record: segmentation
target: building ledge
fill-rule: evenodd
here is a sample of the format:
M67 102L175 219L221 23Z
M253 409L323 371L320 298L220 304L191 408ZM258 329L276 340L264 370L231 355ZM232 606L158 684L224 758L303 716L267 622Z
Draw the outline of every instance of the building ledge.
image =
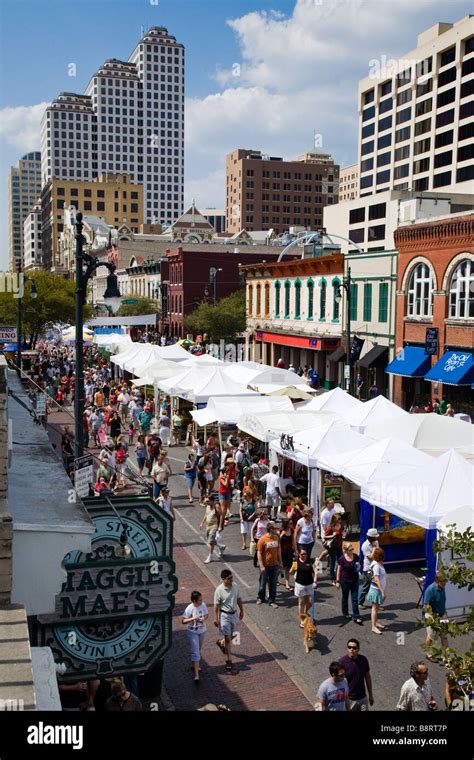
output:
M448 318L444 320L446 326L453 326L466 328L470 329L474 329L474 317L469 320L462 318Z

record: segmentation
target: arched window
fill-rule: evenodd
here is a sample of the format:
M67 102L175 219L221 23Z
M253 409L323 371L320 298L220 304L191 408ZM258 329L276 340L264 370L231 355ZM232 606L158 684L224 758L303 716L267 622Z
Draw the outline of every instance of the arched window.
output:
M256 287L256 315L257 317L261 316L261 285L259 282Z
M320 291L320 321L325 321L326 317L326 302L327 286L327 282L325 278L322 278L319 283Z
M280 318L280 301L281 289L281 285L280 281L277 280L275 283L275 318Z
M291 284L289 280L286 280L284 285L285 289L285 318L289 318L290 316L290 292Z
M340 303L336 296L338 296L339 298L341 281L338 277L334 277L332 281L333 293L333 314L332 321L334 322L339 321L340 311Z
M309 278L307 282L308 294L308 313L307 320L313 320L314 304L314 282L312 278Z
M270 317L270 285L269 283L265 283L264 288L264 314L265 318Z
M301 281L298 279L296 279L295 284L295 319L299 320L301 317Z
M253 315L253 285L249 285L248 290L248 316L252 317Z
M453 273L449 289L449 316L460 318L474 318L474 261L470 260L464 260L459 263Z
M408 301L407 316L432 317L433 285L432 275L429 266L424 263L419 263L414 269L410 276L408 292Z

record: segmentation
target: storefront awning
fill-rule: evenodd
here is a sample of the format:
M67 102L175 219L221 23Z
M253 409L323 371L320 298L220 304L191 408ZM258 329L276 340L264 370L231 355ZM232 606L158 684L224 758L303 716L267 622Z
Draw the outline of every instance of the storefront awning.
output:
M334 362L340 362L345 361L346 353L345 348L344 346L340 346L328 356L329 361Z
M468 351L449 351L444 354L426 375L425 379L429 381L452 385L462 385L471 386L474 381L474 355Z
M431 355L426 355L423 347L406 346L402 350L390 364L384 369L388 373L400 376L416 378L424 378L431 367Z
M371 367L378 367L383 366L386 364L388 353L388 346L376 345L371 350L366 353L358 363L359 368L363 368L367 369Z

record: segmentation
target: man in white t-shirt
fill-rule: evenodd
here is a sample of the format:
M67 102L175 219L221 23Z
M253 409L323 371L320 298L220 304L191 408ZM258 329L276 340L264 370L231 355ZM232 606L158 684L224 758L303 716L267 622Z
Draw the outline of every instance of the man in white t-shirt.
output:
M117 399L119 406L119 414L124 425L128 422L129 405L131 400L131 397L127 390L126 386L124 386L121 393L119 394Z
M261 482L265 483L266 487L266 505L273 511L272 516L276 518L280 509L281 501L280 478L278 468L276 465L272 467L272 472L265 475L260 478Z
M359 606L365 607L365 599L369 590L372 576L370 572L373 552L375 548L379 548L379 544L378 540L379 536L377 529L372 528L367 531L366 540L361 547L361 554L363 558L363 562L361 583L359 589Z

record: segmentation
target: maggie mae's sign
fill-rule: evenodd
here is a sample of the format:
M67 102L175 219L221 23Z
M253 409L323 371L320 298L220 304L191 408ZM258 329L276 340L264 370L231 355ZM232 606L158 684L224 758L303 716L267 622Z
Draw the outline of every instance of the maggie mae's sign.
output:
M121 519L112 513L106 501L99 498L83 500L96 528L90 555L72 551L63 561L68 575L56 600L54 614L39 616L33 632L35 645L51 647L55 661L64 663L66 670L60 680L68 682L122 674L142 673L154 666L171 646L171 618L177 582L172 555L172 519L147 497L114 497L114 505ZM119 540L125 526L130 554L123 557Z

